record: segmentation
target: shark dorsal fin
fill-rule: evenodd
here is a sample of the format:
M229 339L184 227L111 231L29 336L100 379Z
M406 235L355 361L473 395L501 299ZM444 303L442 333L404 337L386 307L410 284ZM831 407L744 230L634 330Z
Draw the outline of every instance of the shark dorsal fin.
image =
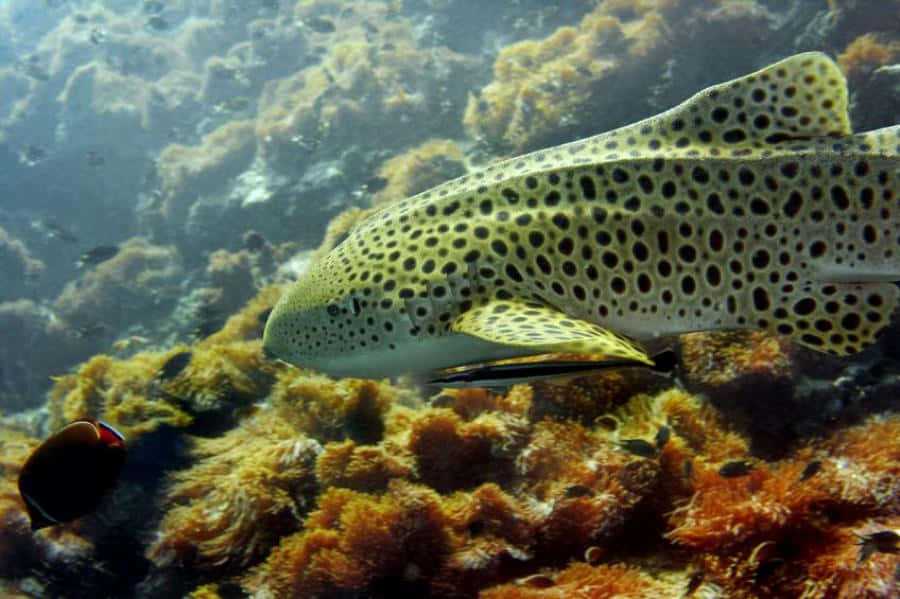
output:
M728 155L736 150L743 154L756 149L763 150L779 143L826 136L849 135L851 130L847 107L846 81L835 63L823 53L809 52L790 57L751 74L704 89L672 109L634 124L597 136L599 147L622 157L623 149L638 157L658 153L668 156Z

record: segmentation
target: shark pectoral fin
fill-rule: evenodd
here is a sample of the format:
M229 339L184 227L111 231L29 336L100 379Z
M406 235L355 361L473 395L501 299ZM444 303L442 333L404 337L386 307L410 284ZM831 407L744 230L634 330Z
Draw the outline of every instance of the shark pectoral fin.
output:
M639 345L625 337L598 325L571 316L542 304L501 300L494 300L484 305L473 308L459 315L452 323L450 328L453 332L467 334L496 344L533 349L535 353L570 353L589 354L607 359L628 360L650 365L655 363Z

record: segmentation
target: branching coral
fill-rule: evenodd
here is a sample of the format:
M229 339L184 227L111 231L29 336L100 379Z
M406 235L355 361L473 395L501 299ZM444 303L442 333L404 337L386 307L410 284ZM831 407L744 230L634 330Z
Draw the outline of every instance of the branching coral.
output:
M170 506L160 526L159 536L148 549L147 555L159 568L188 567L207 575L232 571L250 565L266 554L280 536L298 528L307 500L316 488L313 466L321 445L299 434L270 410L245 420L239 427L218 438L192 440L191 455L196 462L192 467L175 473L164 500Z

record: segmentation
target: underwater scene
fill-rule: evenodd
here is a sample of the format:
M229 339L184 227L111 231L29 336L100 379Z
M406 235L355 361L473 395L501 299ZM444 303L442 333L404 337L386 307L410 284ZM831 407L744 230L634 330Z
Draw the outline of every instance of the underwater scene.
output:
M0 0L0 596L7 598L338 598L897 598L900 590L900 0Z

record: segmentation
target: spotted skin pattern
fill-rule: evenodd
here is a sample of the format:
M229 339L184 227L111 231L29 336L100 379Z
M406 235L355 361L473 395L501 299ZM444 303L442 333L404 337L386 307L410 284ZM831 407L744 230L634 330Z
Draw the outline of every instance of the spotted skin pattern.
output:
M660 336L707 329L759 328L791 337L799 344L836 355L856 354L886 326L897 304L900 273L900 126L854 135L849 128L846 84L836 65L821 52L795 55L752 74L704 90L669 111L621 129L495 164L383 209L351 231L347 239L302 276L277 304L266 326L265 346L278 357L336 375L377 377L556 350L583 351L649 362L639 342Z

